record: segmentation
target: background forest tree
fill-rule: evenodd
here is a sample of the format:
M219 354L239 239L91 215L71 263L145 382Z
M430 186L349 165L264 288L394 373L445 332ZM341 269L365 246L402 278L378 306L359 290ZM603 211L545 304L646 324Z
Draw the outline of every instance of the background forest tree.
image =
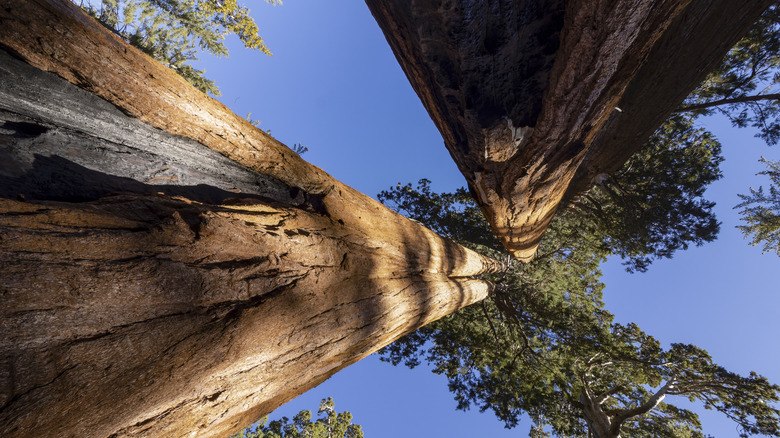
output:
M199 51L218 56L228 56L228 50L224 40L227 35L236 35L245 47L271 56L270 51L259 34L259 30L247 7L239 4L237 0L104 0L96 1L73 0L87 12L126 41L175 71L204 93L219 95L219 90L214 81L206 78L205 71L194 67L191 62L198 60ZM279 0L264 0L271 5L279 4Z
M290 420L286 417L268 422L267 416L251 427L245 429L230 438L363 438L363 433L360 425L352 424L352 415L348 412L337 413L335 409L335 404L332 398L321 400L318 411L319 418L312 422L312 412L308 410L302 410Z
M771 181L766 192L761 185L756 189L751 188L748 195L739 195L743 201L734 208L740 208L745 224L739 227L745 236L752 236L751 245L763 244L763 252L774 252L780 257L780 161L772 161L762 158L761 162L767 166L767 170L758 173L760 175L767 175Z

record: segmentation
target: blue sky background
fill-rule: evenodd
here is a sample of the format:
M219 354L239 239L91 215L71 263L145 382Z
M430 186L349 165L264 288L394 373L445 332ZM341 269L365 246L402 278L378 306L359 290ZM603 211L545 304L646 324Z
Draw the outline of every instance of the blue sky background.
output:
M259 1L248 4L274 57L243 49L232 40L230 58L215 59L205 55L199 64L218 84L223 94L219 99L242 117L249 114L276 138L288 145L300 143L310 149L303 157L340 180L370 196L397 183L415 182L424 177L431 180L436 191L450 191L466 184L453 163L440 136L397 63L377 24L362 1L308 2L289 0L276 8ZM677 254L674 259L656 262L646 274L626 274L617 259L604 265L605 302L619 322L634 322L663 342L693 343L709 351L716 361L730 370L744 374L754 370L780 384L780 288L777 281L780 258L750 246L735 227L739 222L737 212L731 208L739 202L738 195L769 181L753 175L762 169L758 158L780 159L780 147L769 148L748 130L735 130L725 120L711 119L703 123L720 138L724 148L723 179L712 185L706 195L717 203L716 211L723 227L718 241ZM530 423L524 422L512 430L505 430L490 412L457 411L444 379L422 366L413 370L382 363L372 356L336 374L333 378L277 410L271 417L292 416L302 409L316 410L321 398L333 396L338 411L349 410L369 438L408 436L455 437L526 437ZM735 426L718 413L702 413L705 432L720 438L738 438Z

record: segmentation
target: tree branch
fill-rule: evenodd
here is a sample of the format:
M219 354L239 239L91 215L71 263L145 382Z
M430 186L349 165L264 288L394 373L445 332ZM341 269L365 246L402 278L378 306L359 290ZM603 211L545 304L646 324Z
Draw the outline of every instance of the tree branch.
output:
M499 349L500 347L500 340L496 330L491 320L486 307L485 304L484 300L480 302L480 303L486 319L487 320L496 340L496 344Z
M601 404L611 396L616 393L624 389L624 385L617 385L604 392L603 392L595 397L594 402Z
M773 94L747 96L743 96L732 98L727 98L709 102L699 103L701 104L685 105L680 107L673 112L678 113L710 108L723 105L738 103L755 102L767 100L780 100L780 94L775 93Z
M618 414L616 414L613 420L613 424L620 425L627 419L635 416L645 414L653 409L664 399L667 394L674 386L676 382L676 379L671 379L644 403L636 408L625 410Z

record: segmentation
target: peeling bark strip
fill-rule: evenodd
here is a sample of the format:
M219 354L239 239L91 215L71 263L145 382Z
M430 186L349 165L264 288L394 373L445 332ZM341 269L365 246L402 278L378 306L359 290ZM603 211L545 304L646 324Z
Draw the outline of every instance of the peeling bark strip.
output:
M332 177L320 169L306 162L284 145L253 126L243 118L232 113L227 107L191 86L176 73L124 42L67 0L0 0L0 48L44 71L49 71L114 104L124 112L166 132L190 138L257 172L277 178L287 184L313 194L323 194L332 188Z
M488 295L490 284L470 277L498 269L498 263L448 241L335 180L137 52L117 40L67 1L0 2L0 43L13 57L0 51L0 267L0 436L11 437L50 435L80 437L133 436L226 436L398 337Z
M735 2L731 0L502 0L487 2L456 0L451 2L366 0L409 80L445 139L445 143L499 239L520 260L530 260L559 203L588 189L595 174L617 170L725 54L772 1Z

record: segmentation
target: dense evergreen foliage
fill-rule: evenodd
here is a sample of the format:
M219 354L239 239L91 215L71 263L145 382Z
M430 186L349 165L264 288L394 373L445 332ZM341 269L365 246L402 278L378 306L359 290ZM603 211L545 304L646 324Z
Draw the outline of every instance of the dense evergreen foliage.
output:
M710 203L701 198L703 179L689 177L704 172L717 175L718 150L709 134L691 129L688 138L705 139L703 149L713 154L686 172L667 172L669 191L674 187L689 195L687 202L662 204L629 183L613 182L627 192L606 193L607 188L596 189L599 206L605 212L621 211L629 194L637 206L657 204L657 208L667 208L666 214L654 213L658 218L682 215L685 220L674 222L655 221L656 233L631 232L632 221L617 221L615 225L625 240L614 244L614 230L598 222L601 218L588 208L573 207L558 213L540 245L538 256L527 265L507 258L508 270L491 278L497 286L489 299L420 329L382 350L383 360L412 367L426 360L436 373L445 375L461 410L476 404L482 411L490 409L509 427L515 426L524 411L534 419L531 435L616 437L620 436L680 436L703 437L697 414L669 403L668 396L682 395L724 413L741 427L743 433L780 436L780 412L774 408L780 389L759 375L740 376L717 366L703 349L690 345L674 344L668 349L634 325L624 326L612 323L612 315L603 309L599 265L609 254L629 255L623 248L647 248L649 258L670 256L668 251L702 239L697 229L711 220ZM380 200L437 231L479 251L497 258L505 253L492 235L478 208L465 190L440 194L432 192L428 181L422 180L416 188L400 185L379 195ZM647 167L628 164L619 175L628 182L630 174L651 171ZM667 211L674 208L689 209L687 213Z
M74 0L87 12L128 42L174 70L203 92L218 95L218 89L213 81L206 78L203 70L197 69L188 63L197 59L198 52L203 51L219 56L228 56L228 50L224 43L225 36L235 34L247 48L254 49L270 55L269 51L259 34L257 25L249 14L249 10L234 0L98 0L91 1ZM278 4L279 0L265 0L271 4Z
M302 410L291 420L286 417L269 422L267 417L263 418L255 427L248 428L232 436L231 438L363 438L361 426L351 423L352 415L348 412L336 413L333 401L330 397L321 401L318 412L319 418L313 422L311 410Z
M739 195L743 201L735 207L742 208L741 213L746 224L738 227L746 236L752 235L751 245L763 244L763 252L769 252L773 251L780 257L780 161L770 161L762 158L762 162L767 166L767 170L759 173L761 175L767 175L770 179L770 184L766 192L762 185L757 189L750 188L750 195Z
M691 244L699 245L715 239L719 230L719 225L712 212L714 203L703 198L704 191L710 183L720 178L721 146L710 133L694 126L692 117L677 115L667 120L638 152L618 171L611 175L605 175L599 184L583 196L573 205L578 211L576 220L589 229L605 253L619 255L625 259L628 270L645 271L654 258L670 258L676 250L685 249Z

